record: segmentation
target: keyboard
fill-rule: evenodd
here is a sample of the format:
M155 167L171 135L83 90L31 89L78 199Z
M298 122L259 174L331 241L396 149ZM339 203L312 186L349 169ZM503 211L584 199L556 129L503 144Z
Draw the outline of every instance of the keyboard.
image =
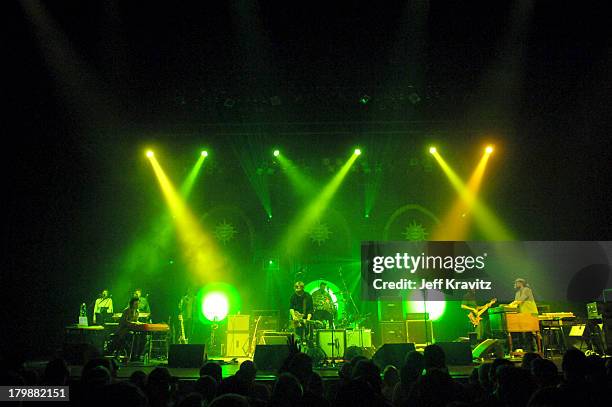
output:
M547 313L543 313L537 316L541 320L551 320L558 319L575 318L575 315L571 312L551 312Z
M139 331L150 332L168 332L169 328L168 324L162 323L146 323L144 324L138 324L133 330Z

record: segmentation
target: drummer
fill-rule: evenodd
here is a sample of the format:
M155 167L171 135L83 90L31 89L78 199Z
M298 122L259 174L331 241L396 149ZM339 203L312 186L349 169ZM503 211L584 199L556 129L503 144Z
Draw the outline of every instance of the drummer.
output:
M324 281L320 281L319 289L312 293L314 309L313 319L316 320L325 322L328 328L333 329L334 325L333 324L335 310L335 306L332 298L328 290L327 283Z

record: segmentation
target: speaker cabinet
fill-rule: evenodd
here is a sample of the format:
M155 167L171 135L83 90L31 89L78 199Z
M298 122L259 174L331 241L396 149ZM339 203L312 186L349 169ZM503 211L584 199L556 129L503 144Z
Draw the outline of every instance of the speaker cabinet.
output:
M289 345L257 345L254 354L254 362L257 368L257 369L265 371L277 371L282 365L285 360L289 355Z
M483 358L485 359L490 358L503 358L504 354L502 341L498 339L486 339L475 347L472 351L472 358L476 359Z
M228 332L227 335L226 353L228 357L244 357L248 356L249 342L250 338L248 333L242 333Z
M206 356L205 349L205 345L201 344L172 344L169 349L168 362L168 367L193 368L200 368L203 364Z
M325 353L328 358L342 358L344 355L346 347L346 330L335 329L337 330L317 330L317 344Z
M472 365L472 352L470 346L468 342L436 342L436 345L440 346L444 351L446 358L446 365Z
M258 338L258 344L267 345L287 345L289 338L292 334L291 333L283 332L266 331L261 334Z
M379 328L381 335L381 345L388 344L407 343L406 328L404 321L380 321L379 324Z
M407 341L417 344L425 344L432 343L434 339L432 320L408 320L404 322L406 325Z
M230 357L243 357L248 356L249 342L249 329L250 315L229 315L228 318L227 334L226 339L226 355Z
M379 310L380 320L385 321L404 321L403 312L403 301L398 297L381 297L379 303L378 302Z
M406 354L416 349L414 344L412 343L390 344L388 343L383 345L377 350L372 359L375 364L382 370L388 365L392 365L399 369L403 364Z
M228 333L237 331L249 333L249 329L250 315L228 315L228 324L227 329Z
M368 348L372 347L372 331L369 329L358 329L354 330L346 330L346 347L356 346L362 348Z

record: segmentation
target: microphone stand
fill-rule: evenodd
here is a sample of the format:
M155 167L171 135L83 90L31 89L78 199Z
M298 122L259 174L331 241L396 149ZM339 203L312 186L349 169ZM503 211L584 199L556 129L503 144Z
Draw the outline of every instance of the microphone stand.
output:
M428 290L424 289L422 290L423 294L423 318L424 326L425 340L425 344L428 345L430 344L428 328L428 319L429 321L427 310L427 291Z

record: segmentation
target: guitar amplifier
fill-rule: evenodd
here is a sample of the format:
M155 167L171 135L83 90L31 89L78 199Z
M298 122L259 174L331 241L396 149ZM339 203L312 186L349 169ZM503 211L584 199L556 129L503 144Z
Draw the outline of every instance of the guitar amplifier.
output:
M226 338L226 355L229 357L244 357L248 355L249 345L249 327L250 315L230 315L228 318L228 322Z
M404 321L380 321L379 324L380 337L381 341L381 345L388 344L407 343L406 328Z
M358 329L354 330L346 330L346 347L355 346L361 348L368 348L372 347L372 331L369 329Z
M231 357L244 357L248 356L249 344L249 333L239 333L227 332L227 341L226 348L227 352L226 356Z
M379 313L379 317L381 321L404 321L403 302L401 298L397 297L381 297L378 303Z
M418 344L423 344L432 343L434 338L433 333L433 327L431 319L426 321L420 320L405 320L408 342Z
M257 344L266 345L287 345L289 338L292 334L287 332L263 331L259 337Z

